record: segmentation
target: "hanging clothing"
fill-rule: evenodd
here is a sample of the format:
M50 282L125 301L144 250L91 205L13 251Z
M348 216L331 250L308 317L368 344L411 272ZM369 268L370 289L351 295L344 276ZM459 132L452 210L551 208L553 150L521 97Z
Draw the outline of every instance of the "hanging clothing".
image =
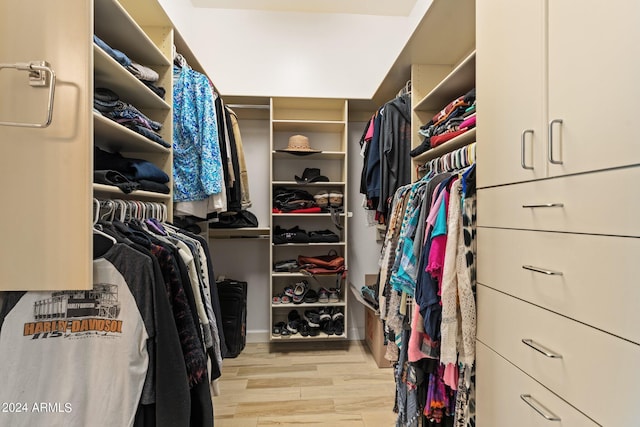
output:
M174 67L174 115L173 150L174 198L175 202L204 200L210 196L224 191L223 170L222 158L219 145L218 120L225 120L216 116L216 109L211 85L206 76L187 67Z

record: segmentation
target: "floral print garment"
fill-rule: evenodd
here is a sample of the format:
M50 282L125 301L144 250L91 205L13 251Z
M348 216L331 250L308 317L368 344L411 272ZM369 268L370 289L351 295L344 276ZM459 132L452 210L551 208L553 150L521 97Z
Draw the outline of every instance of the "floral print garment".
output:
M203 200L224 190L223 173L215 108L213 90L207 77L187 67L174 67L174 74L173 113L174 117L173 142L174 201L179 202Z

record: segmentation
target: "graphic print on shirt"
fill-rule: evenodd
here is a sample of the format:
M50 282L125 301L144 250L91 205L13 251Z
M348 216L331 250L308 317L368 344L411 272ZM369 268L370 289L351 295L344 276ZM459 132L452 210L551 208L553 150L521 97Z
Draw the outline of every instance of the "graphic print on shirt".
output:
M118 319L121 308L121 304L118 299L118 286L114 284L100 283L94 285L92 290L62 291L51 292L51 297L35 301L33 308L34 321L24 324L23 336L33 339L58 338L74 339L85 338L90 336L113 337L122 335L123 321Z

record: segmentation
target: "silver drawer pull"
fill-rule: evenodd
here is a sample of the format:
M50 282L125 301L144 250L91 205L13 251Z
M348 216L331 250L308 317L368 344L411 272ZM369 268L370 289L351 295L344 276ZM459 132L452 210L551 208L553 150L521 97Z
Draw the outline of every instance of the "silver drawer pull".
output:
M523 208L538 208L557 207L564 207L564 204L562 203L550 203L546 204L538 204L526 205L522 205Z
M563 274L562 272L544 269L529 265L523 265L522 268L528 270L548 275L557 275L562 276Z
M532 340L533 339L522 339L522 342L526 345L541 353L547 357L552 358L562 358L562 355L552 352L548 349Z
M520 398L538 413L542 416L549 421L561 421L561 419L546 408L534 399L533 399L531 395L527 394L520 394Z

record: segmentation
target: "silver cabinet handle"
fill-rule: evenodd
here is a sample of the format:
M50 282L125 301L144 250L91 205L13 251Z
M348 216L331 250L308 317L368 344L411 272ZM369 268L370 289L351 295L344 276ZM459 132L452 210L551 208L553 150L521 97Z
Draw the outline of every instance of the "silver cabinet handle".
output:
M521 167L528 170L532 170L535 168L532 166L528 166L526 165L525 156L525 144L526 134L530 133L531 135L535 134L533 129L527 129L522 131L521 136Z
M562 203L549 203L545 204L536 204L526 205L522 205L523 208L538 208L557 207L564 207L564 204Z
M538 413L542 416L549 421L561 421L561 419L546 408L534 399L532 397L530 394L520 394L520 398Z
M529 265L523 265L522 268L528 270L549 275L557 275L562 276L563 274L562 272L545 269Z
M56 77L54 71L46 61L33 61L28 63L0 64L0 70L5 69L14 69L22 71L27 71L29 74L29 85L36 87L49 86L48 104L46 120L41 123L28 123L16 122L0 121L0 125L5 126L9 126L35 128L47 128L51 123L52 119L54 98Z
M539 352L549 358L553 358L555 359L562 358L562 355L552 352L548 349L538 343L537 343L531 339L522 339L522 342L526 345Z
M563 161L559 160L555 160L553 157L553 125L556 124L563 125L563 119L554 119L549 122L548 129L549 134L548 141L548 159L550 163L555 164L563 164Z

